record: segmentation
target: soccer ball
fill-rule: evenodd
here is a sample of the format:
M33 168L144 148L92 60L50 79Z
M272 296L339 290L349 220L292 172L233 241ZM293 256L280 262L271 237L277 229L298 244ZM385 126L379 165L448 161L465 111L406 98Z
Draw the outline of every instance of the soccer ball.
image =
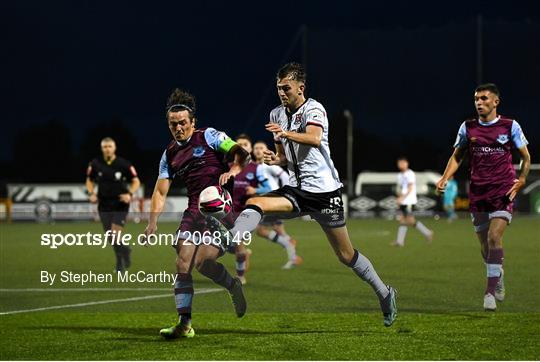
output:
M199 202L198 206L201 213L206 216L212 216L218 219L221 219L227 215L232 209L232 199L229 192L225 189L220 186L209 186L202 191L199 196Z

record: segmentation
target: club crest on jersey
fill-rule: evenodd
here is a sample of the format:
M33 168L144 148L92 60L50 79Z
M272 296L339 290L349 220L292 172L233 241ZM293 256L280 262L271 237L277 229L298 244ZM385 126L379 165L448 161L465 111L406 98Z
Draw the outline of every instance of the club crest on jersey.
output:
M197 146L193 148L193 156L196 157L202 157L205 152L205 150L203 146Z
M120 180L122 175L122 173L120 172L115 172L115 178L116 180Z
M249 180L253 180L254 178L254 173L250 172L246 174L246 179Z
M497 141L502 144L503 144L507 143L509 139L507 134L501 134L497 137Z
M297 114L295 117L295 119L294 124L297 125L301 123L302 119L302 114Z

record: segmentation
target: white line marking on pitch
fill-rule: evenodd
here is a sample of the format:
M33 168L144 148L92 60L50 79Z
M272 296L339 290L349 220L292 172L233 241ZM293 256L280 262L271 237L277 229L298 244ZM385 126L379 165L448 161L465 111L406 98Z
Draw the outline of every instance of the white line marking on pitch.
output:
M108 300L74 304L62 305L30 309L10 311L4 312L0 312L0 315L6 315L33 312L51 310L69 308L73 308L104 304L123 302L136 301L154 299L169 297L173 295L170 293L167 294L152 295L146 296ZM195 290L195 294L204 294L222 291L225 289L212 288L214 289L207 289Z
M0 288L0 292L70 292L99 291L169 291L174 288L133 288L99 288L93 287L95 288L4 288Z

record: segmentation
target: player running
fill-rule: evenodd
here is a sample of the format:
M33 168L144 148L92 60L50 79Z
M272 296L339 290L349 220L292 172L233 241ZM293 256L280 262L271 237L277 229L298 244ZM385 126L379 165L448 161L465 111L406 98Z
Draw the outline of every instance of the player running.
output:
M272 215L266 215L256 228L256 232L258 236L265 238L283 247L287 251L288 261L283 265L282 269L291 269L299 265L303 262L302 258L296 254L296 240L290 237L286 232L283 221L277 217ZM282 167L277 165L266 165L264 162L264 152L269 150L264 141L256 141L253 147L253 154L255 161L264 169L271 191L276 190L281 186L288 185L289 177Z
M277 73L277 89L281 104L270 112L270 123L266 125L266 129L274 134L277 153L265 151L265 163L272 165L287 165L290 177L290 184L263 196L250 198L245 209L236 220L234 227L229 231L234 235L238 232L244 232L254 230L263 217L263 213L268 212L289 213L298 216L302 213L310 214L321 226L340 261L351 268L360 278L370 284L379 299L384 318L384 326L391 326L397 314L395 289L384 284L368 259L353 248L346 228L341 193L342 184L331 159L328 141L328 121L325 109L320 103L311 98L306 99L304 94L306 77L302 64L290 63L282 67ZM211 228L220 230L224 236L229 232L218 220L212 219Z
M148 224L145 230L147 237L157 231L158 216L162 212L167 194L174 177L178 177L185 183L188 193L188 207L184 212L178 231L176 249L177 253L176 264L177 275L174 287L176 306L179 317L178 323L172 327L161 329L160 334L166 338L193 337L195 333L191 325L191 313L194 290L191 272L194 267L202 274L229 291L237 316L242 317L246 310L246 302L243 294L241 282L237 279L232 277L222 264L216 261L222 255L224 245L206 245L196 232L203 233L207 231L205 219L198 209L198 200L200 192L207 187L218 184L223 185L240 172L249 155L224 133L211 128L196 128L196 106L194 97L189 93L179 89L174 89L167 102L166 115L169 129L174 139L168 145L162 156L159 167L159 174L151 200L151 211ZM225 155L234 158L232 165L229 169Z
M405 242L405 237L407 232L408 226L413 226L426 238L428 242L431 242L433 238L433 231L429 229L421 222L416 220L413 211L417 202L416 181L416 177L414 171L409 168L408 160L404 157L400 157L397 161L397 166L399 170L397 189L397 204L399 205L400 213L399 221L400 225L398 229L397 238L391 245L403 247Z
M503 278L503 235L507 225L512 221L513 201L517 194L525 184L529 172L531 160L527 147L528 143L520 126L516 121L496 113L500 101L500 94L496 84L487 83L477 87L474 94L474 101L478 118L466 121L461 124L454 147L454 151L448 162L442 178L437 182L437 191L444 192L448 182L458 169L464 156L468 154L470 166L470 183L469 196L472 221L481 246L481 253L487 269L487 284L484 296L483 308L487 311L496 311L496 301L502 302L506 296ZM521 157L521 168L519 176L516 180L516 173L512 164L512 152L514 148L518 149Z
M244 166L241 172L236 175L234 179L233 200L233 211L237 214L244 210L247 200L255 195L260 195L270 191L269 183L261 165L251 161ZM244 243L233 244L234 248L230 251L235 253L236 261L236 271L238 279L245 285L247 282L245 275L249 265L249 259L252 251L246 247ZM245 134L241 134L235 138L235 142L251 155L252 150L252 145L251 138Z
M116 157L116 145L114 140L109 137L105 137L101 142L102 157L93 159L89 164L87 171L86 186L90 203L98 203L98 212L105 232L111 229L112 233L111 243L116 257L116 263L115 272L122 272L131 266L131 249L126 245L116 242L115 236L123 230L129 210L129 206L132 199L132 195L138 190L140 183L136 170L130 162L120 157ZM98 187L98 191L96 195L95 188L96 184Z

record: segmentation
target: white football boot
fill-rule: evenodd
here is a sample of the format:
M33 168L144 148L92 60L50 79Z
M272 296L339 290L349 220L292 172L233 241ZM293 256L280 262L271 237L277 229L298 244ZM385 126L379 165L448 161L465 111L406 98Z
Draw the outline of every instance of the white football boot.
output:
M501 267L501 272L499 281L496 286L495 289L495 299L500 302L503 302L505 298L505 294L504 275L504 271Z
M492 312L496 311L497 306L496 303L495 297L490 293L487 293L484 297L484 304L483 304L485 312L486 311L492 311Z

